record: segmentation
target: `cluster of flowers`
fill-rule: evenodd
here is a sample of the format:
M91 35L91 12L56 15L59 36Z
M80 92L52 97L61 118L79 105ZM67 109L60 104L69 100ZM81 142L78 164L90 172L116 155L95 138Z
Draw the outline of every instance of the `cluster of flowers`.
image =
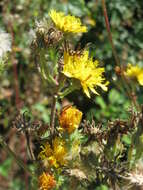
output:
M99 63L97 60L93 61L93 59L89 57L89 50L82 50L82 53L78 54L76 51L72 53L66 49L64 49L63 58L63 63L62 74L66 77L71 79L73 84L79 88L79 86L83 88L83 91L89 99L91 97L90 92L98 95L96 88L101 87L105 91L107 91L109 82L105 80L103 76L104 68L98 67ZM54 171L50 168L58 169L68 164L69 150L67 143L63 137L65 133L66 134L70 135L77 129L81 121L82 117L82 112L75 108L70 106L62 110L59 119L59 124L60 126L59 131L60 135L55 137L51 141L46 143L41 146L41 151L39 154L38 158L43 161L44 165L48 168L48 171ZM68 33L72 34L78 33L87 32L87 28L81 23L80 19L70 15L65 16L63 12L58 12L52 9L49 14L53 25L58 30L58 34L63 37ZM48 190L54 188L56 185L56 181L53 174L44 172L39 176L39 182L40 190ZM131 77L136 77L139 83L143 86L143 70L137 66L133 66L129 65L126 72L125 71L126 76ZM74 144L76 151L79 149L80 142L76 141Z
M73 51L73 53L71 53L70 49L66 48L65 47L63 51L62 64L63 65L61 73L67 78L71 79L74 89L78 89L82 87L85 94L90 98L90 91L94 93L94 94L98 94L97 90L96 89L97 87L101 87L104 91L107 91L107 87L109 82L106 82L105 78L103 76L104 70L105 72L104 68L99 67L99 63L97 60L93 61L93 60L94 59L89 57L89 51L85 49L81 50L81 53L76 52L78 51ZM51 10L49 14L50 17L52 22L51 27L48 26L48 30L49 36L47 36L47 31L44 35L44 43L45 41L44 47L48 45L48 47L53 46L58 42L60 41L64 41L66 37L70 35L71 34L75 34L73 35L80 33L87 32L87 27L82 25L80 19L70 15L65 16L63 12L58 12L54 10ZM40 24L40 29L38 29L38 38L39 36L39 32L42 33L46 24ZM45 71L42 71L42 67L40 65L42 73L45 73ZM44 79L45 77L46 74L44 74Z
M67 143L63 137L65 133L69 135L75 131L78 127L81 121L82 117L82 112L75 108L70 106L63 109L60 115L59 119L59 123L60 127L59 130L61 135L54 138L51 143L48 142L42 145L41 148L42 149L38 156L43 162L47 169L54 168L58 169L60 167L65 166L68 162L68 154L69 148L67 148ZM93 61L92 58L89 58L89 53L86 49L80 55L75 53L73 54L65 50L64 52L63 61L64 63L62 72L66 77L74 79L79 81L82 88L85 94L90 98L89 90L96 94L98 94L94 87L100 86L105 92L107 89L108 82L106 82L102 75L104 71L104 68L98 68L98 61ZM55 27L63 33L76 33L87 32L87 28L81 24L80 19L70 15L65 16L63 12L58 12L52 9L49 14L49 15ZM56 182L54 176L49 173L43 172L39 178L39 185L41 190L48 190L53 188L56 186ZM72 144L74 144L74 150L77 151L81 142L77 141Z
M82 88L85 94L90 98L89 90L96 94L98 94L95 88L99 86L106 91L107 89L108 82L105 82L105 78L102 77L105 68L98 68L98 61L93 61L93 59L89 57L89 53L86 49L80 54L76 54L76 52L72 54L66 50L64 50L63 60L64 64L63 67L62 72L66 77L74 79L79 81ZM53 138L51 143L47 142L47 143L41 146L41 151L38 157L43 161L47 168L58 168L66 165L68 161L68 154L69 148L67 148L67 143L63 137L64 133L69 135L75 131L78 127L81 121L82 117L82 112L75 108L70 106L63 109L60 115L59 120L60 127L59 130L62 136ZM63 12L58 12L52 9L49 14L49 15L55 27L59 30L64 34L69 33L76 33L87 32L87 28L81 24L80 19L70 15L65 16ZM56 186L56 182L53 176L49 173L43 172L39 178L39 185L41 190L48 190L53 188ZM73 143L74 145L74 150L77 151L79 146L80 142L77 141Z
M40 152L38 157L42 160L46 168L49 169L53 168L58 170L60 168L63 166L66 166L68 163L68 158L71 153L71 152L68 147L68 142L66 142L62 136L64 136L64 134L70 135L72 133L77 129L81 121L82 117L82 112L75 108L71 106L70 107L64 108L61 113L59 117L59 121L60 127L59 131L61 136L59 137L56 136L52 141L52 143L47 142L42 146L41 147L41 152ZM40 175L39 180L39 185L41 190L47 190L51 189L56 186L56 182L53 175L44 172ZM78 150L80 145L80 141L76 141L73 144L75 145L71 147L74 155Z

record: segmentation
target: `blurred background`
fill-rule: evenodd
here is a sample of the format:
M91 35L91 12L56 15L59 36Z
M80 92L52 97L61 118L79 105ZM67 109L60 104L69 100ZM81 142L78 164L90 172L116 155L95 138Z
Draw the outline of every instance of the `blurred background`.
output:
M105 75L110 82L108 93L102 92L102 96L93 96L90 100L85 96L82 91L76 91L68 96L64 101L68 101L77 106L77 108L84 112L84 118L90 120L95 119L95 122L101 122L105 123L109 120L113 120L116 118L126 119L128 116L128 109L130 105L130 102L126 96L125 89L121 88L121 84L117 82L117 78L115 72L115 66L116 64L112 52L111 46L109 42L102 9L101 0L28 0L0 0L0 29L9 33L12 37L12 51L8 60L4 68L0 68L0 132L8 142L13 151L17 154L27 163L32 167L27 159L26 150L26 141L24 135L17 135L15 130L12 126L12 122L14 121L19 109L30 111L35 119L48 123L50 114L49 109L51 102L46 85L41 79L35 64L31 51L30 44L32 40L33 30L35 26L35 21L39 21L48 17L48 12L52 8L81 18L84 25L88 26L88 32L75 39L74 45L84 47L87 43L91 54L94 58L99 60L101 66L105 67L106 71ZM143 67L143 2L140 0L111 0L106 2L113 40L115 46L121 63L123 67L130 63L134 65L138 64ZM17 165L13 159L0 147L0 190L17 190L30 189L28 175L23 172ZM143 96L143 89L134 85L133 88L137 95L139 103L141 103Z

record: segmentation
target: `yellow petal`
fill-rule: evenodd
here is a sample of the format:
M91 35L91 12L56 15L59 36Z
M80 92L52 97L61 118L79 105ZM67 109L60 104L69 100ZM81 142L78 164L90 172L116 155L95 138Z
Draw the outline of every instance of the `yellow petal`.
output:
M79 33L83 32L87 32L87 30L86 26L83 26L79 18L73 17L75 16L67 15L67 16L63 14L65 13L61 12L58 12L54 10L51 10L49 14L49 15L54 23L56 27L64 32Z
M140 85L143 85L143 73L140 74L140 76L139 74L137 78Z
M99 95L99 93L97 93L97 92L94 88L90 87L90 90L95 94Z

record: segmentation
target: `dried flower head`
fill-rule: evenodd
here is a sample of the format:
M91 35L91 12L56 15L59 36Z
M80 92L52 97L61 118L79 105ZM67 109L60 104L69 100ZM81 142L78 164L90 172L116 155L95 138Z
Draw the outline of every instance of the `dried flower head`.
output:
M66 15L62 12L58 12L54 10L51 10L49 14L49 15L54 23L58 29L64 32L73 33L78 33L87 32L87 29L85 25L84 27L81 23L80 19L70 15L64 16Z
M93 61L92 58L89 58L89 52L86 50L85 49L81 55L71 55L67 52L65 50L64 55L64 61L63 74L70 78L74 78L79 80L83 89L84 93L90 98L89 88L93 93L98 94L96 90L95 91L95 87L99 86L105 91L107 91L107 86L109 82L105 82L105 78L102 76L104 71L104 68L99 68L97 67L99 63L98 62L97 60Z
M34 38L33 36L32 45L33 49L35 49L35 47L50 47L54 45L57 45L63 37L63 33L52 25L51 24L49 20L44 19L39 22L37 21L36 20L35 36Z
M133 172L132 173L128 173L126 179L130 181L131 184L135 184L139 186L143 186L143 173Z
M53 189L56 185L56 180L55 182L54 176L44 172L39 176L39 180L38 183L39 181L39 186L40 190L49 190Z
M60 126L61 126L63 131L67 131L69 133L73 132L76 128L78 128L79 125L81 121L82 117L82 112L75 108L71 106L69 107L65 107L62 111L60 115L59 120Z
M140 68L138 65L134 66L130 64L128 64L127 71L125 73L128 77L135 78L136 78L140 85L143 85L143 68Z
M71 177L72 176L73 176L79 179L79 180L86 179L87 179L87 177L83 171L79 169L71 169L67 170L67 171Z
M7 33L0 29L0 58L1 58L7 53L5 52L11 51L11 38L10 34Z
M39 154L39 156L38 156L41 160L48 161L48 165L51 166L53 166L57 168L60 166L62 166L66 164L66 157L67 151L64 140L60 138L56 137L55 138L52 143L52 145L48 144L50 143L48 142L42 146L41 145L42 150Z

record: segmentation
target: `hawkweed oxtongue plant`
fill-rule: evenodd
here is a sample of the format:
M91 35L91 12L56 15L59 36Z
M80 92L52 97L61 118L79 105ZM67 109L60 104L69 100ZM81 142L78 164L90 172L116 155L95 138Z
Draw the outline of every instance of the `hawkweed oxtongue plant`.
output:
M46 82L53 97L53 104L51 112L51 121L50 125L53 134L54 129L55 109L57 98L62 98L69 93L76 89L80 89L82 87L85 94L90 98L89 90L94 93L98 94L95 88L99 86L106 91L108 83L103 76L104 68L98 67L98 61L93 61L89 56L88 50L81 50L81 53L79 55L76 51L66 48L71 46L68 44L68 38L83 32L87 32L87 27L82 24L79 18L70 15L66 15L62 12L58 12L52 9L49 14L49 20L44 20L38 23L35 30L36 36L32 44L35 56L35 59L42 77ZM69 85L66 85L68 81Z
M39 178L40 190L53 189L51 184L55 185L54 177L53 179L50 175L51 171L54 171L54 174L63 172L62 168L70 168L70 166L74 167L77 165L79 165L81 141L83 136L78 128L80 124L82 117L82 112L74 107L72 106L68 106L62 109L61 113L59 114L59 118L55 118L56 108L56 103L58 99L62 99L68 94L77 89L82 88L85 95L89 98L91 98L91 93L99 95L97 87L101 87L106 92L108 87L107 87L109 82L103 77L104 68L99 67L99 63L97 60L93 61L92 57L89 56L89 51L86 49L82 49L79 51L74 50L74 46L70 41L71 37L79 36L79 34L87 32L87 27L83 25L80 19L75 17L71 15L66 15L62 12L57 12L56 10L52 10L49 12L49 16L48 20L44 20L36 23L35 33L35 37L32 43L32 47L35 58L36 64L40 72L43 79L47 85L47 87L53 98L51 107L50 126L50 132L49 141L41 145L41 151L38 156L38 159L42 161L43 167L48 173L43 173ZM57 126L57 122L54 121L58 119L59 126Z
M77 89L81 89L86 97L90 99L95 95L100 96L102 92L107 92L109 83L104 76L105 68L100 66L100 62L91 58L89 48L77 49L74 46L73 40L79 39L82 33L86 33L88 29L79 18L71 15L66 15L62 12L58 12L55 10L50 10L48 18L36 23L31 47L35 63L38 69L47 92L52 100L50 110L50 122L45 124L40 121L34 121L32 117L28 111L22 112L15 118L13 125L17 130L17 132L25 134L27 142L28 155L33 167L33 171L11 150L2 136L0 136L0 145L16 160L17 164L21 167L35 180L35 177L40 190L65 189L81 189L85 190L90 189L95 189L99 184L104 184L114 190L129 186L125 183L128 181L134 186L139 186L143 185L143 172L139 172L139 167L136 166L136 162L142 159L143 151L143 111L136 111L132 106L128 113L129 117L128 120L115 119L115 120L97 124L93 119L91 121L83 120L85 114L71 104L62 107L60 111L57 109L67 95ZM118 64L119 73L124 75L127 79L137 79L138 83L142 86L143 70L141 67L128 65L127 70L121 70ZM6 52L10 51L10 46L11 42L8 34L0 31L0 39L2 35L4 41L0 45L0 57L4 57ZM114 45L110 35L109 37L112 44L112 47L117 63L118 61ZM36 143L36 151L33 151L32 140L30 139L34 139ZM102 107L105 107L101 99L99 99ZM107 18L107 15L104 6L104 13ZM103 185L100 189L105 189ZM105 2L102 0L103 6ZM105 117L103 112L102 117Z
M62 102L63 98L75 90L81 89L86 97L91 99L93 95L100 95L100 92L107 92L109 83L104 76L105 68L101 67L99 61L93 59L90 55L88 48L77 50L72 42L72 39L78 39L81 34L88 31L87 27L82 24L81 20L71 15L66 15L62 12L58 12L55 10L50 10L48 18L36 23L34 37L31 46L35 63L41 75L42 80L47 89L48 94L52 97L50 120L48 124L38 123L34 122L27 112L22 114L16 118L14 125L19 132L25 133L27 141L27 146L30 158L36 170L32 170L37 178L37 183L40 190L59 189L64 189L64 185L68 184L69 189L95 189L97 184L104 184L114 189L121 186L122 181L127 180L134 182L131 170L135 165L135 161L141 158L142 154L141 148L143 143L142 117L142 112L131 112L130 117L128 121L117 119L111 122L96 125L95 121L82 121L83 113L73 105L67 105L57 112L57 103ZM131 68L130 64L124 76L137 78L138 82L142 84L142 69L136 66ZM33 152L31 144L30 145L32 135L40 145L37 155ZM125 145L125 135L129 135L132 137L128 141L128 146ZM28 169L20 160L19 164L26 170ZM12 157L16 157L14 153ZM142 184L140 181L138 184ZM2 140L2 145L4 145Z

